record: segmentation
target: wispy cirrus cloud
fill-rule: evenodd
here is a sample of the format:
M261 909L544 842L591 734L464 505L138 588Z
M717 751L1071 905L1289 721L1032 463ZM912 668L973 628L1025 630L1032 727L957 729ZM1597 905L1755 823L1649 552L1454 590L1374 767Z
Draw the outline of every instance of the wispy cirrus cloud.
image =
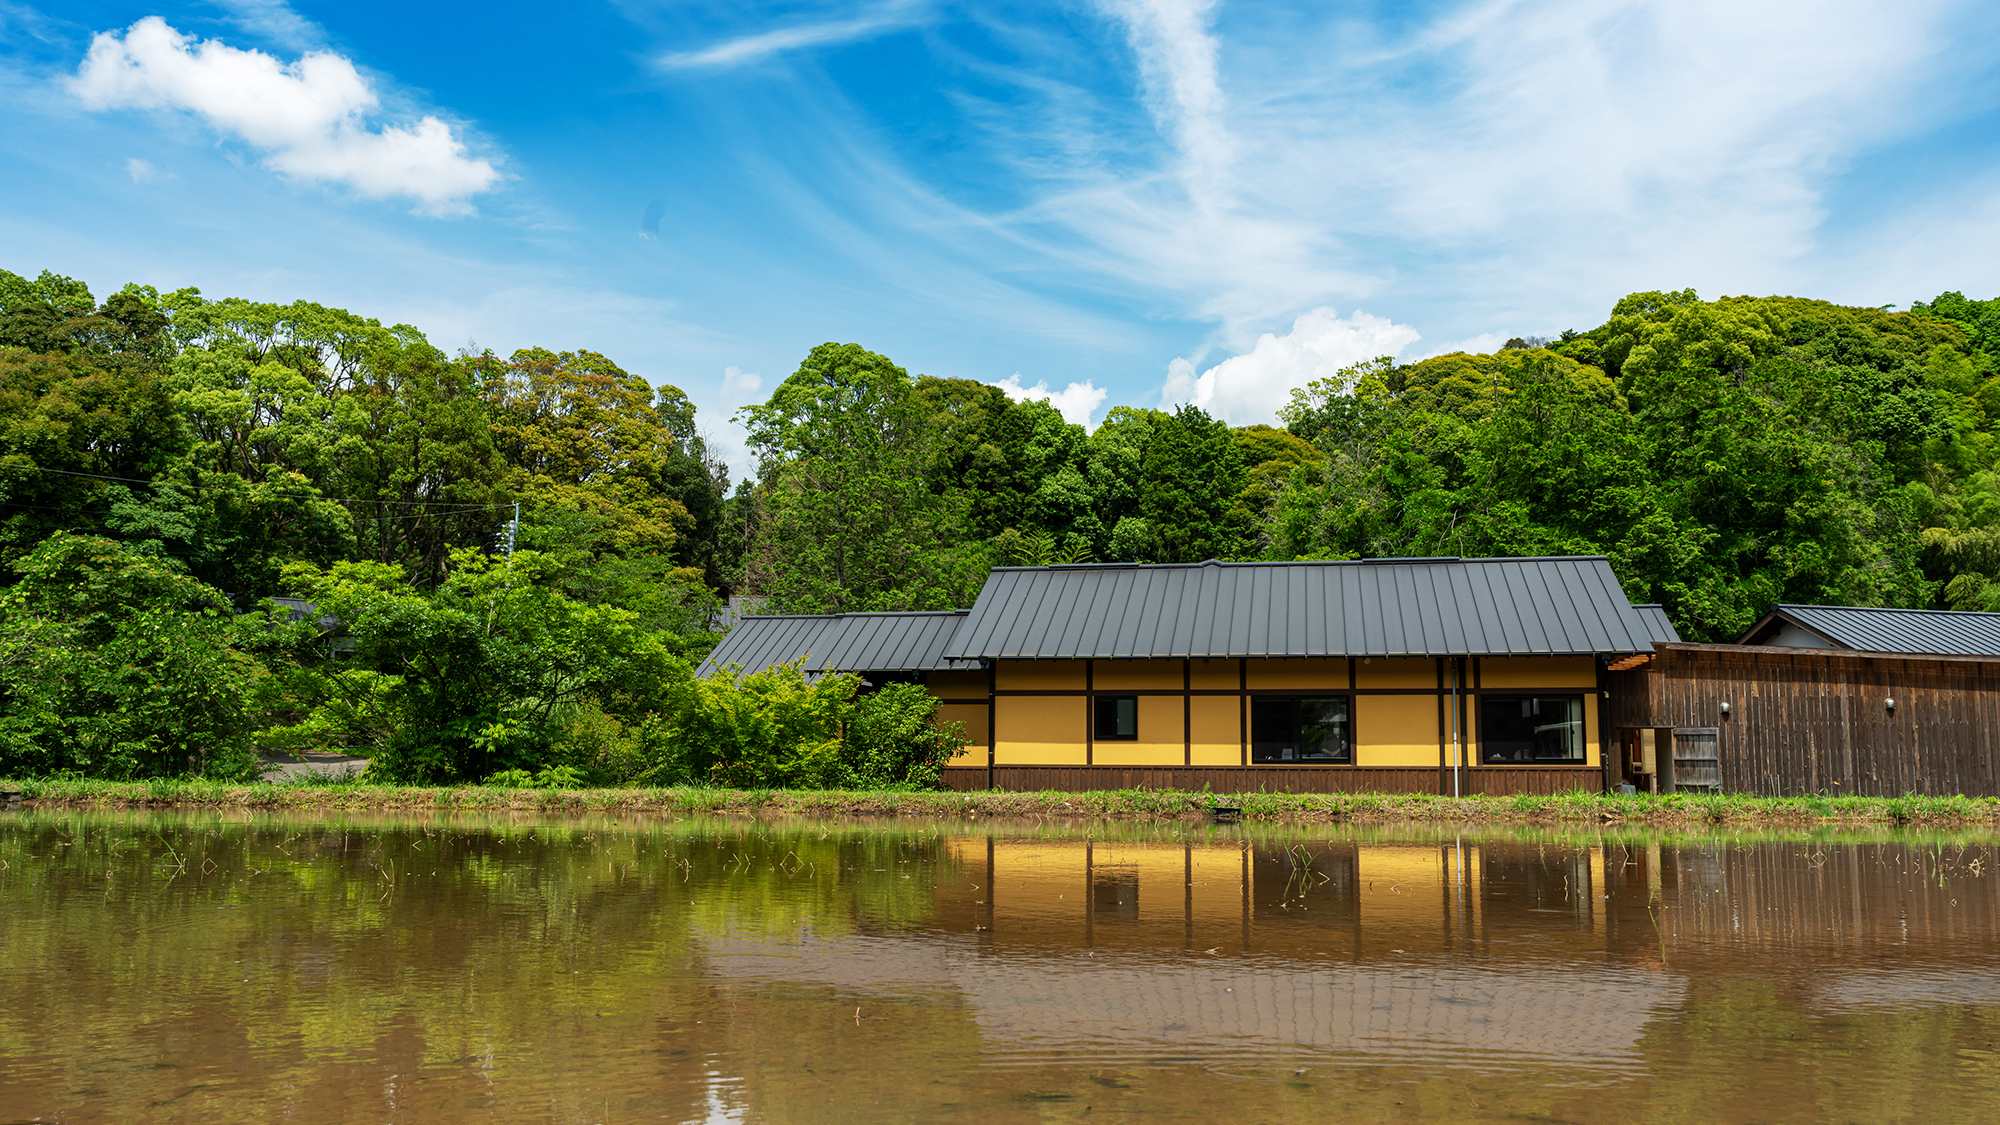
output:
M706 48L659 55L658 64L667 69L725 68L758 62L783 53L809 48L864 40L913 26L928 16L927 6L915 0L897 0L876 6L855 17L801 23L729 39Z
M1397 25L1220 7L1205 0L1100 0L1135 61L1137 94L1163 147L1051 169L1047 193L1016 216L1070 234L1069 260L1177 298L1186 314L1216 324L1207 346L1245 353L1265 326L1331 300L1431 309L1439 336L1481 339L1583 326L1630 289L1694 285L1709 293L1809 289L1837 297L1871 273L1827 232L1842 220L1873 226L1894 212L1841 215L1831 197L1843 174L1879 146L1932 129L1978 100L1966 71L1992 70L1995 56L1960 27L1975 15L1962 0L1736 3L1731 0L1486 0ZM1194 394L1191 362L1177 394Z
M229 22L266 40L290 49L303 51L325 46L327 39L324 29L292 8L285 0L211 0L228 13Z

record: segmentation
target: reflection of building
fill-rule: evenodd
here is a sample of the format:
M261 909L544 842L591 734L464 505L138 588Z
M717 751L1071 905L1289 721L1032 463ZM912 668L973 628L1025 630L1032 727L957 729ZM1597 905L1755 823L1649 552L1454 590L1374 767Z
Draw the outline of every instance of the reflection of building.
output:
M1629 605L1605 559L1581 557L1530 559L1406 559L1348 562L1050 566L995 569L972 610L963 613L748 618L715 650L710 665L756 669L804 656L813 670L839 667L874 678L921 677L973 739L948 779L960 788L1069 789L1146 786L1238 792L1258 789L1494 793L1600 789L1605 782L1599 720L1605 668L1650 652L1665 620Z
M705 940L704 964L717 978L752 985L819 985L862 997L919 994L971 1020L983 1061L1000 1066L1066 1062L1115 1067L1165 1059L1199 1059L1210 1066L1268 1066L1334 1059L1365 1063L1447 1062L1453 1068L1534 1064L1620 1070L1648 1066L1647 1039L1739 981L1800 1011L1995 1003L2000 986L1992 934L2000 931L2000 890L1979 852L1952 853L1890 845L1828 848L1792 841L1711 846L1482 840L1376 844L1314 839L1260 842L1221 834L1209 841L1171 844L966 836L944 842L935 915L926 926L869 926L837 936L720 936ZM1767 1000L1728 1000L1732 1021Z
M1180 846L1062 840L960 838L946 847L960 884L940 886L937 927L956 937L888 932L797 941L778 951L763 941L725 938L711 942L704 962L720 977L820 984L860 992L898 990L957 995L977 1027L987 1061L1028 1062L1078 1052L1099 1066L1195 1055L1214 1065L1259 1064L1336 1055L1399 1061L1478 1056L1499 1067L1531 1060L1597 1068L1637 1063L1636 1047L1649 1021L1679 1001L1682 982L1642 961L1612 957L1603 898L1603 851L1563 847L1498 849L1458 844L1253 846L1235 841ZM1538 940L1520 941L1523 920Z

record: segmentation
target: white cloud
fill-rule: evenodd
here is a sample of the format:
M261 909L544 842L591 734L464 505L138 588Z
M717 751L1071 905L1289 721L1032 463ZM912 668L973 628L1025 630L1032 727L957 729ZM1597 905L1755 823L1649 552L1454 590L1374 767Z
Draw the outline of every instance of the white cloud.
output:
M321 46L325 40L324 32L317 24L301 15L283 0L213 0L215 4L231 14L229 22L269 40L299 51Z
M659 57L659 65L671 69L690 69L734 66L756 62L777 54L802 48L863 40L910 26L917 21L918 5L907 2L882 4L866 14L854 18L803 24L740 37L697 51L671 53Z
M1510 336L1500 332L1486 332L1458 342L1439 345L1425 351L1412 359L1424 359L1459 352L1474 354L1489 354L1498 351Z
M1214 0L1101 0L1106 11L1123 25L1140 71L1144 104L1172 153L1159 172L1091 176L1045 201L1034 213L1053 215L1103 249L1097 265L1149 285L1163 285L1190 295L1200 316L1221 320L1225 337L1242 340L1246 324L1259 323L1335 292L1357 292L1368 284L1334 263L1322 220L1300 213L1284 214L1257 201L1255 157L1235 128L1220 61L1221 41L1210 29Z
M1214 0L1109 0L1106 6L1127 26L1129 39L1140 64L1150 110L1172 138L1181 156L1181 174L1191 198L1201 209L1216 209L1229 203L1227 175L1235 147L1224 117L1226 106L1217 63L1218 41L1207 29Z
M137 157L126 160L126 168L130 177L135 184L145 183L155 178L156 170L150 162Z
M409 197L417 200L419 213L439 215L469 212L469 197L492 188L501 175L487 160L471 157L450 126L430 115L411 125L370 128L365 115L380 103L376 92L347 59L329 52L311 52L289 66L260 51L236 49L214 40L195 43L155 16L133 24L122 38L115 33L98 33L69 88L89 109L159 108L191 111L219 130L266 152L269 167L296 179L344 184L365 197Z
M1163 405L1184 401L1239 426L1270 422L1288 399L1289 391L1315 379L1328 377L1353 364L1381 356L1396 356L1420 338L1415 328L1359 311L1343 320L1333 308L1319 307L1297 318L1287 335L1262 334L1250 352L1231 357L1196 376L1194 364L1182 357L1172 361L1162 396Z
M1052 390L1044 379L1032 387L1023 387L1019 372L1006 379L990 385L1000 388L1014 399L1024 401L1037 400L1049 402L1068 423L1089 429L1092 425L1091 418L1107 397L1109 391L1094 386L1092 381L1070 383L1061 391Z
M1868 280L1868 263L1841 253L1856 227L1878 228L1945 184L1881 186L1847 174L1893 146L1975 120L1990 108L1995 16L1960 0L1768 0L1470 0L1412 19L1376 20L1303 4L1279 14L1204 0L1097 0L1130 49L1152 135L1131 129L1126 105L1082 83L1049 92L1025 79L1016 82L1034 131L989 126L1040 188L1034 203L993 218L1054 257L1175 301L1181 313L1219 322L1218 343L1241 351L1254 333L1317 304L1388 304L1447 335L1594 325L1618 296L1635 289L1694 285L1705 294L1812 290ZM1086 63L1083 47L1037 72L1054 76ZM1991 184L1990 156L1960 176Z
M732 406L746 404L755 401L761 388L761 378L758 374L745 372L735 366L727 366L724 370L724 376L721 388L721 394L724 401Z

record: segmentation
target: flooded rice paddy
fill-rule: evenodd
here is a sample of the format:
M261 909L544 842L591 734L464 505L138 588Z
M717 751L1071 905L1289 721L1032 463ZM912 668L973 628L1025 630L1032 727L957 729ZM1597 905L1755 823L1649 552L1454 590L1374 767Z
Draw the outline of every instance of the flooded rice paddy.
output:
M745 821L335 820L33 812L0 814L0 1121L575 1122L1204 1120L1208 1121L1868 1122L2000 1120L2000 859L1983 837L1615 834L1515 828L1446 836L1430 830L1182 825L874 824Z

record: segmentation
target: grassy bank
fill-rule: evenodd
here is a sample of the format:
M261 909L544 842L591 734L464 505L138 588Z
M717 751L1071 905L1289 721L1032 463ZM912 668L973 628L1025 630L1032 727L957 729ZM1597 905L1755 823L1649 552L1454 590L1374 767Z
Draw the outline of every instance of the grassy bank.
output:
M1029 817L1159 819L1201 816L1212 804L1239 807L1247 820L1270 822L1381 822L1482 823L1584 821L1606 823L1751 825L1864 824L1976 825L2000 823L2000 799L1909 796L1895 798L1611 795L1603 794L1457 798L1400 794L1210 794L1165 790L1011 793L801 791L746 791L700 788L559 790L482 787L411 787L297 783L240 785L205 781L0 780L0 790L19 790L24 800L38 807L133 807L403 811L442 810L586 813L953 817Z

